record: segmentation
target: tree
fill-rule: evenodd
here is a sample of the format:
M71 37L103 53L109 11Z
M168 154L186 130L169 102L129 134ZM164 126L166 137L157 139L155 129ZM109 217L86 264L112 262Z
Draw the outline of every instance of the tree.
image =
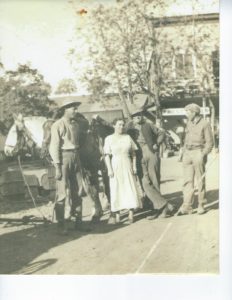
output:
M173 43L172 35L166 33L165 18L165 14L168 8L172 5L183 5L183 1L171 0L160 0L156 1L146 0L125 1L121 0L114 5L100 5L84 16L89 20L77 27L76 34L76 44L70 51L70 55L71 61L74 66L80 62L87 67L83 72L97 72L99 77L103 80L107 80L110 84L109 88L117 90L126 115L129 116L128 104L133 102L133 95L141 91L149 96L150 103L154 103L157 109L157 115L162 118L160 101L162 91L167 85L166 75L172 62L171 57L177 54L179 46ZM180 48L183 40L191 44L192 38L187 30L183 29L178 31L173 41L179 40ZM203 3L202 1L192 0L187 4L190 6L197 6L195 2ZM88 77L83 75L82 80L88 81ZM81 38L82 42L82 49L79 42ZM200 13L200 9L196 8L196 12ZM83 57L85 52L87 57Z
M150 88L149 74L148 70L152 49L152 40L150 24L145 17L146 6L152 1L144 0L143 2L139 1L119 1L116 6L109 7L101 5L92 11L91 17L89 17L89 22L77 30L77 35L79 34L88 46L85 50L88 57L88 73L90 68L93 73L97 69L98 76L102 81L107 80L110 84L111 89L117 90L126 115L130 115L128 108L128 103L133 103L133 95L142 91L146 93L150 96L154 96ZM71 49L70 54L73 64L79 59L83 60L83 51L80 51L80 47ZM159 0L157 4L161 5L164 0Z
M21 113L26 116L35 115L44 115L48 110L50 102L48 96L51 90L51 86L45 82L43 76L39 73L37 69L33 69L28 65L19 65L16 71L5 71L4 75L0 79L0 98L2 110L2 120L7 128L9 129L13 122L13 113L17 114Z
M69 78L65 78L61 80L58 85L57 90L56 88L55 94L69 94L73 93L77 91L77 87L75 81L73 79Z
M104 96L106 90L110 85L110 83L102 78L97 73L93 74L90 72L88 73L86 73L83 77L83 81L84 79L87 83L87 88L91 95L91 98L93 102L97 100L97 101L101 101Z

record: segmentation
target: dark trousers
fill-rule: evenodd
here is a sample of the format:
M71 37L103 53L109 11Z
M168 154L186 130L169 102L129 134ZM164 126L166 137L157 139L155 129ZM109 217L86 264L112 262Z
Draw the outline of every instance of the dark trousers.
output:
M167 203L167 199L163 198L160 192L160 160L159 153L157 152L152 152L149 148L147 144L143 144L145 145L141 145L142 155L142 160L141 160L143 176L142 180L142 184L144 191L146 195L151 201L153 204L153 208L156 209L160 209L164 207Z
M55 206L56 218L58 222L62 222L66 219L71 218L69 217L74 216L81 219L82 215L82 199L79 195L79 187L81 183L82 178L80 166L79 153L72 151L68 151L66 152L62 152L62 163L61 167L62 173L62 178L56 181L56 202Z
M184 210L188 210L192 208L193 203L194 199L194 179L196 178L197 185L198 189L198 204L202 204L206 203L205 192L205 177L203 177L203 176L205 172L205 163L206 163L202 156L202 152L200 148L195 150L185 150L183 156L183 177L184 175L183 192L184 200L182 206Z

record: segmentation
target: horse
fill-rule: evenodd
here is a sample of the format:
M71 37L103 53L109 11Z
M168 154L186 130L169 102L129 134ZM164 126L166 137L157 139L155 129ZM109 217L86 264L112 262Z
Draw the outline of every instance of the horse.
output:
M101 118L97 117L92 119L90 123L88 121L82 114L77 113L75 118L80 127L80 159L82 167L82 173L80 193L82 194L87 194L92 201L93 205L92 220L96 221L102 216L102 207L99 198L99 193L100 189L99 184L99 177L101 174L104 191L109 204L110 193L109 192L109 180L107 175L106 166L104 162L104 157L103 148L104 138L109 134L113 132L113 128ZM39 156L48 163L51 164L51 159L48 151L50 142L51 128L52 125L59 116L57 115L50 118L40 117L23 117L19 115L14 117L15 123L10 130L5 143L5 154L8 156L12 156L21 155L22 157L27 156L33 158L37 158Z
M9 131L5 143L4 150L6 157L13 157L17 155L21 155L23 157L37 157L37 150L42 149L43 135L44 135L43 128L43 124L48 120L44 117L38 116L40 117L25 117L21 114L17 115L13 115L14 120L14 124L12 126Z

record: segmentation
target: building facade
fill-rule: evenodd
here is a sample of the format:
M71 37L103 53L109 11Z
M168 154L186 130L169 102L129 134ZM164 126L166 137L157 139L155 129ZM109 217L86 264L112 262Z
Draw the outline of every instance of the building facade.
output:
M219 14L216 13L180 16L161 18L150 18L154 31L154 36L158 36L161 43L157 45L153 54L152 54L149 68L151 84L153 88L154 94L159 90L159 100L166 127L173 127L176 120L184 117L184 107L188 104L192 102L196 103L202 107L202 113L204 117L210 120L213 129L217 126L219 115ZM159 68L157 68L157 58L159 61ZM159 85L157 85L157 77L159 80ZM160 50L165 48L165 53Z

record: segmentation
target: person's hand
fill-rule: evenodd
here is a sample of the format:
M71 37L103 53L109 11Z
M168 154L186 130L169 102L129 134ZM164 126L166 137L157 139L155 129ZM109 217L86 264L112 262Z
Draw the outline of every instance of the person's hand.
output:
M144 174L144 180L147 181L148 184L151 185L151 181L149 176L146 172L146 174Z
M201 161L204 162L205 162L206 154L202 153L201 154Z
M134 166L132 170L134 175L137 175L137 168L135 167Z
M158 150L158 145L156 144L154 144L152 148L154 149L152 150L156 150L154 151Z
M114 174L112 170L109 170L108 172L108 176L111 178L115 177L114 176Z
M60 165L59 167L58 165L55 169L55 179L57 180L61 180L62 178L62 173Z
M41 151L41 156L40 154L41 158L45 158L49 156L49 152L46 146L44 145L43 144Z

